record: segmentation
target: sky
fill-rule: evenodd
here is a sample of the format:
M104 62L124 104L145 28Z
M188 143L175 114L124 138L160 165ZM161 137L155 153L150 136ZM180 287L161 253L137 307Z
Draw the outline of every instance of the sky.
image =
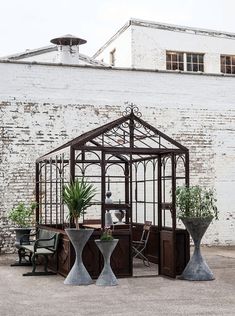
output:
M131 18L135 18L172 24L218 30L231 32L235 33L235 20L234 16L235 8L235 0L123 0L25 0L0 0L0 10L1 14L0 23L0 56L23 52L27 49L33 49L49 45L51 39L57 37L67 34L71 34L87 40L87 44L81 46L80 52L91 56L114 34Z

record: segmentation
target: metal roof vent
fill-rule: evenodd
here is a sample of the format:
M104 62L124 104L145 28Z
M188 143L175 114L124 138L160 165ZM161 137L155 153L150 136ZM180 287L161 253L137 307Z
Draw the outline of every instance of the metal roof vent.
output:
M85 44L87 41L69 34L53 39L50 42L57 45L58 49L57 58L56 57L56 62L66 64L79 64L79 45Z

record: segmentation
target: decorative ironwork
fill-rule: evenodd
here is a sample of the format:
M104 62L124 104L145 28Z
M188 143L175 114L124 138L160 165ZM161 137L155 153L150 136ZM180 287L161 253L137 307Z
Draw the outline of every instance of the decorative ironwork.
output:
M136 115L138 117L142 117L142 113L139 110L138 106L135 105L135 104L127 102L125 102L126 107L122 114L124 115L122 116L128 116L126 115L132 114Z

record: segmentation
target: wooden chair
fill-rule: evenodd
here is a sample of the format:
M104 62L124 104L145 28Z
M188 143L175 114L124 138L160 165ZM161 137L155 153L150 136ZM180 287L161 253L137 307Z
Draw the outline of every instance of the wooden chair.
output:
M150 231L152 223L151 221L145 221L145 223L143 227L143 231L141 237L142 238L138 241L132 241L132 254L133 258L141 258L143 261L144 265L148 266L149 268L150 264L148 259L145 255L144 252L146 248L148 241L150 233Z

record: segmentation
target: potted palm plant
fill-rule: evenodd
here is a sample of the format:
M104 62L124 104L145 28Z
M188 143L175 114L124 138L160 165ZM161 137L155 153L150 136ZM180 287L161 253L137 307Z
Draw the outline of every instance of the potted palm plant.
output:
M198 186L186 187L177 187L176 192L176 206L178 209L178 218L181 219L192 238L194 243L194 251L193 255L187 265L180 278L188 280L213 280L214 278L213 274L206 262L202 256L200 250L200 246L201 240L208 227L213 219L218 219L218 213L216 205L215 191L212 189L206 189L201 187L197 185Z
M82 261L82 252L85 245L88 240L93 233L93 229L79 229L79 219L82 214L84 214L86 209L91 205L91 201L95 195L96 191L92 184L90 184L83 178L80 179L77 179L73 182L64 186L63 189L63 202L67 205L69 212L69 217L71 221L75 223L75 228L69 228L65 230L75 250L76 256L75 262L71 270L65 279L64 284L75 285L87 285L93 282Z
M25 244L29 244L29 235L31 231L34 219L33 217L37 204L36 202L32 202L29 206L26 206L24 202L20 202L19 204L9 211L8 215L8 219L13 223L15 227L11 230L14 230L16 234L16 238L15 245L18 250L18 254L19 252L21 243ZM19 255L19 262L11 265L20 265L23 263L20 261L26 259L24 254L20 254L22 255Z
M96 285L107 286L113 286L118 284L118 282L115 275L114 274L110 265L110 258L112 254L112 253L116 246L118 242L118 239L114 239L112 235L112 230L108 228L106 228L103 232L100 238L100 240L95 240L95 242L102 254L104 259L104 266L102 271L96 282Z

